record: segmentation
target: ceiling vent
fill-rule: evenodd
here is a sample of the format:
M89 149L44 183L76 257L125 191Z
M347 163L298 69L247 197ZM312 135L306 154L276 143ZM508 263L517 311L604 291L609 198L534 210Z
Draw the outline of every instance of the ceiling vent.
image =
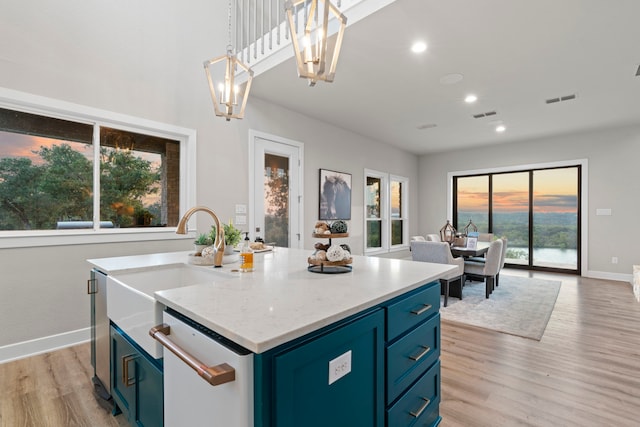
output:
M421 124L423 125L418 125L417 128L419 130L423 130L437 127L437 124Z
M550 104L567 101L576 99L576 94L570 94L572 95L567 95L565 96L548 99L544 102L546 102L546 104Z
M477 119L487 117L493 116L497 114L496 111L489 111L491 112L487 112L473 115L473 117Z

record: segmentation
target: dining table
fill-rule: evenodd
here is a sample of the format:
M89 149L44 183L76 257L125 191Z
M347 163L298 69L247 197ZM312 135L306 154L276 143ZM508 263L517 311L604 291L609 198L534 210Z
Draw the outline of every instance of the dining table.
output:
M451 252L453 256L459 257L461 256L465 258L476 257L484 256L487 252L491 243L482 241L477 243L475 248L471 248L464 246L451 246Z

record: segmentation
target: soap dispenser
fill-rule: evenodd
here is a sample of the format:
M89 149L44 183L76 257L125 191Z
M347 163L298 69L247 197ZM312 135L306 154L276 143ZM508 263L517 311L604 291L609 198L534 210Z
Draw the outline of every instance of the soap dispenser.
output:
M241 248L240 253L240 263L241 261L240 270L242 272L248 272L253 271L253 251L250 245L250 240L248 236L249 232L244 232L245 236L244 242Z

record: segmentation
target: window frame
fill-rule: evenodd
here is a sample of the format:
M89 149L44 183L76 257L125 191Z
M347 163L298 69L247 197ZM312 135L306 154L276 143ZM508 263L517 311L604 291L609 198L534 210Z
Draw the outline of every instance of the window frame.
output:
M394 218L389 215L389 242L390 244L389 251L396 251L408 249L409 233L409 178L397 175L389 175L389 212L391 212L391 182L399 182L401 185L401 211L403 215L398 218ZM401 220L403 224L402 231L402 243L397 245L393 245L391 237L392 225L392 221Z
M368 218L366 210L366 200L364 200L364 210L363 208L364 226L363 232L364 240L364 255L371 255L382 254L409 249L409 203L408 199L409 189L409 178L380 171L369 169L364 169L364 177L363 190L365 195L367 190L367 177L380 179L381 184L380 193L381 202L380 207L381 211L380 218ZM397 245L391 245L391 229L392 225L391 210L391 182L394 181L402 183L401 190L401 211L404 215L400 218L394 218L403 220L403 228L402 243ZM374 248L367 248L368 234L368 221L381 221L381 246Z
M99 140L99 131L101 127L109 127L178 141L180 145L180 171L179 198L180 212L186 211L187 207L193 205L196 199L196 130L77 104L12 90L0 87L0 107L94 126L93 143ZM0 232L0 249L26 247L52 246L76 244L106 243L139 241L193 239L195 232L191 232L186 235L176 235L176 227L127 228L101 228L96 224L93 229L43 230L13 230ZM97 180L100 174L99 159L95 158L100 154L94 144L94 190L99 186ZM99 187L94 198L94 220L97 213L96 207L99 203Z
M580 171L578 175L579 183L579 197L580 201L578 206L579 210L578 241L579 251L577 275L589 270L588 263L588 258L589 252L588 248L589 234L588 226L589 222L589 203L588 178L589 174L588 165L588 159L575 159L552 162L524 164L502 167L498 167L469 170L451 171L447 173L447 218L453 219L454 215L454 198L455 194L454 179L458 177L490 174L509 173L540 169L550 169L579 166ZM567 270L558 270L558 271L566 274Z

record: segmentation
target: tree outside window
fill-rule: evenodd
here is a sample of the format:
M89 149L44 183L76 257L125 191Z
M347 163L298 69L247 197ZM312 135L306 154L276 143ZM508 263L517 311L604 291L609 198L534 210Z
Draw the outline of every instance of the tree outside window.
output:
M0 230L49 230L59 228L93 228L94 214L94 196L99 195L100 227L131 227L176 225L178 220L179 158L179 143L172 140L105 127L99 128L100 141L93 142L94 125L84 124L0 108ZM94 151L99 143L99 165L94 165ZM94 181L94 167L99 167L99 186Z

